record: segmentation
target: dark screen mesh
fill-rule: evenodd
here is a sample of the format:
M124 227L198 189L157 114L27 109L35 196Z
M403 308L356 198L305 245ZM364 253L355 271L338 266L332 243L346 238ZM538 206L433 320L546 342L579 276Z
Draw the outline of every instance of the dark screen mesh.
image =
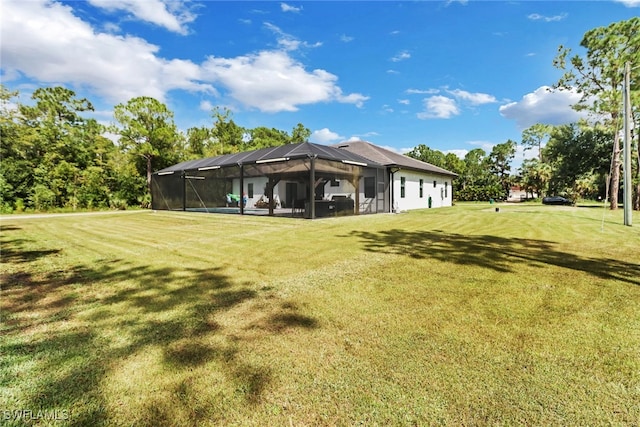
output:
M361 165L315 158L313 162L314 176L311 175L312 158L290 159L280 159L241 166L236 165L203 170L177 171L173 173L157 173L152 176L152 208L162 210L193 210L209 212L240 212L238 198L242 199L243 194L248 192L249 184L255 193L253 197L243 209L245 214L286 214L285 208L292 214L299 208L305 209L302 215L310 217L313 204L316 217L336 214L347 215L358 213L374 213L384 209L384 195L385 187L383 169L365 167ZM272 186L275 191L275 198L279 201L269 210L269 203L256 203L263 193L267 197ZM366 190L364 177L368 177ZM231 204L228 195L232 195ZM279 208L276 213L273 208Z
M152 183L151 187L152 199L152 208L156 210L182 210L183 206L183 181L179 172L161 175L157 174L152 175Z

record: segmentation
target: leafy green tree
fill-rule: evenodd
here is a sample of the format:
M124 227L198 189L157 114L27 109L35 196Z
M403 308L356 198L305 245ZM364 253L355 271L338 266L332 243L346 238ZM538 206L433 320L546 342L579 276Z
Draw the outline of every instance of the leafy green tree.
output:
M443 168L459 175L463 174L465 170L465 162L454 153L447 153L445 156Z
M227 109L222 110L217 107L212 111L212 116L214 120L214 125L210 132L214 142L219 146L219 154L225 154L236 153L245 151L245 129L235 123L231 117L232 115L231 111Z
M520 169L520 181L527 192L538 197L547 196L549 183L553 175L553 171L550 164L539 160L538 158L524 160Z
M104 128L94 120L84 118L81 113L94 110L88 99L78 99L73 91L60 87L36 89L32 95L33 105L13 104L11 109L6 108L12 96L17 95L3 88L2 131L2 176L8 193L4 195L5 210L8 203L21 208L26 200L27 206L39 210L67 206L75 208L85 205L78 195L85 191L83 175L85 171L94 166L98 167L101 158L98 154L98 147L106 148L103 136ZM102 190L102 205L105 196Z
M504 192L497 178L491 171L489 158L484 150L478 148L468 152L465 156L464 161L464 167L462 172L457 179L459 183L458 187L458 200L465 201L487 201L491 199L499 199L504 198Z
M142 96L131 99L125 104L117 104L114 109L114 116L118 124L113 130L120 135L120 145L124 151L142 160L143 161L136 164L141 175L146 175L147 191L151 193L151 176L154 169L161 169L176 163L179 159L179 143L181 138L173 121L173 114L166 105L151 97Z
M261 127L257 127L248 131L249 137L247 144L251 149L257 149L283 145L290 143L291 139L286 132L273 128Z
M138 167L129 154L118 150L113 153L109 160L109 165L107 169L110 171L109 182L108 186L110 190L109 201L110 206L120 209L125 208L138 202L146 194L147 188L146 177L139 173Z
M629 62L632 68L638 68L640 64L640 17L635 17L625 21L615 22L606 27L599 27L586 32L580 44L586 51L585 56L576 55L569 57L571 50L561 45L553 64L565 73L555 85L556 88L574 90L581 95L580 101L573 107L577 110L587 110L599 117L604 117L605 123L611 131L614 139L613 146L611 180L611 209L617 209L620 180L620 150L619 131L622 123L620 115L621 95L621 88L625 63ZM640 79L636 79L631 88L633 106L638 105L640 98Z
M446 159L445 158L445 154L438 150L431 149L431 148L423 144L420 144L414 148L409 152L406 155L415 159L440 167L445 168Z
M525 152L530 149L536 149L539 161L543 162L542 152L543 144L548 141L552 127L552 126L537 123L524 130L522 134L522 143Z
M489 161L490 169L497 178L503 190L503 195L505 199L508 197L512 181L510 174L512 161L515 156L516 144L513 140L508 140L507 142L495 145L492 150L489 156Z
M300 143L308 141L308 140L311 135L310 129L306 128L302 123L298 123L293 129L291 134L290 143Z
M599 188L603 190L606 186L605 180L609 170L613 136L610 129L602 126L591 127L585 125L572 124L554 127L550 140L544 150L544 156L550 164L553 171L549 184L549 194L564 194L587 196L594 192L585 190L585 181L600 182Z
M20 154L21 147L19 145L21 130L18 122L17 115L18 111L16 105L13 101L18 95L18 91L11 91L3 85L0 85L0 158L2 162L0 169L0 210L3 212L12 212L15 200L19 197L25 199L28 194L29 171L27 169L27 163Z
M186 160L195 159L206 157L212 157L218 154L216 145L213 139L211 129L204 127L192 127L187 130L185 151L184 156Z

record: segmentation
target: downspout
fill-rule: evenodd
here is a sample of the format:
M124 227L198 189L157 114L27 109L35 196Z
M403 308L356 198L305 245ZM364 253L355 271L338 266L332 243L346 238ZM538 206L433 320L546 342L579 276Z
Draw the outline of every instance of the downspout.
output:
M395 209L394 207L395 203L394 186L394 174L400 170L399 168L391 168L389 169L390 175L390 188L391 186L390 193L390 204L391 202L390 211L391 213L395 213Z
M310 159L310 196L309 194L310 200L310 219L316 219L315 198L315 160L318 155L313 155Z

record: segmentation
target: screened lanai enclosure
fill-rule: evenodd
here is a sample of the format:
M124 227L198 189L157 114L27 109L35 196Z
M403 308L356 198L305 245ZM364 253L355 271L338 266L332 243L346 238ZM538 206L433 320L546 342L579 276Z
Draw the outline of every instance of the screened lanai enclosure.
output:
M296 216L306 218L388 212L388 178L383 166L343 149L306 142L185 162L160 170L152 175L152 208L158 210L173 210L262 215Z

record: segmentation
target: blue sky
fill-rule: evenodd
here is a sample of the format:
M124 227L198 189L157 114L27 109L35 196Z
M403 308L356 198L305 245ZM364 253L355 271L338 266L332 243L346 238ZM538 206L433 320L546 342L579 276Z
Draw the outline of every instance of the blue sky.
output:
M560 44L582 53L579 43L587 30L636 16L640 11L640 1L392 1L364 2L322 1L252 2L133 0L91 0L85 1L3 0L0 9L2 83L12 89L19 89L26 101L36 87L62 85L91 100L96 108L94 117L106 124L112 121L112 107L135 96L152 96L164 102L175 114L175 120L182 131L193 126L212 126L211 109L215 106L230 108L237 124L247 127L267 126L289 131L300 122L312 131L311 142L331 144L351 139L363 139L402 153L420 144L461 155L477 147L487 150L511 138L519 143L523 129L537 122L557 124L575 121L579 116L568 106L578 99L572 92L553 93L547 90L561 75L551 64Z

